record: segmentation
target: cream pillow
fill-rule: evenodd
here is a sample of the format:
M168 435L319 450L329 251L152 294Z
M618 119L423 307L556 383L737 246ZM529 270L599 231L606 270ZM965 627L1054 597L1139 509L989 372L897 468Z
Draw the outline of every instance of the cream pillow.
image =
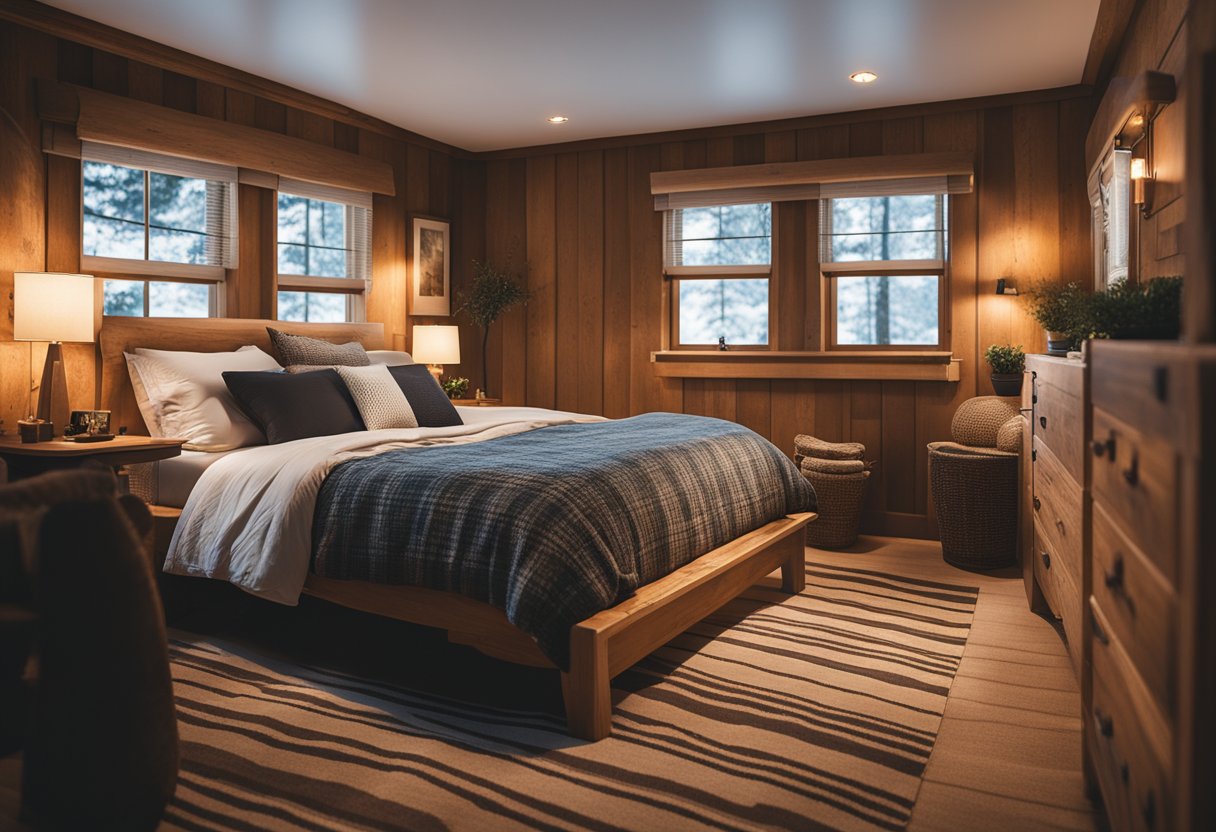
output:
M280 366L270 355L251 345L234 352L210 353L183 352L137 348L134 365L147 400L147 407L139 405L151 432L158 431L154 435L184 439L186 450L223 451L266 442L263 433L241 410L224 382L222 374L226 371L280 370Z
M349 390L367 430L376 430L394 428L418 428L418 421L409 402L398 384L384 364L373 364L365 367L353 367L339 366L334 368L338 373Z
M124 352L124 356L127 366L137 404L150 436L162 438L163 434L160 429L159 416L155 406L150 399L142 379L141 370L140 370L143 360L140 356ZM116 429L121 426L111 425L112 429Z
M399 366L410 365L415 363L412 357L408 352L392 350L368 350L366 353L371 364L384 364L390 366Z

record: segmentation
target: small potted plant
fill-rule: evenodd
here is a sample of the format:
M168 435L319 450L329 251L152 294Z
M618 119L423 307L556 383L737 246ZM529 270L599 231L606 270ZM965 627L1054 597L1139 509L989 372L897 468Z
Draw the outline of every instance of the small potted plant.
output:
M469 379L461 377L445 378L442 383L442 387L450 399L463 399L467 397L469 385Z
M1025 365L1025 355L1021 346L999 345L993 344L988 347L985 353L985 359L992 369L991 380L996 395L1004 397L1020 396L1022 387Z
M1032 287L1027 291L1030 301L1029 314L1046 330L1048 354L1065 355L1070 350L1075 349L1084 335L1088 295L1075 280L1066 283L1043 282Z
M526 304L531 294L508 268L473 260L473 278L470 292L459 294L456 314L464 313L482 329L482 360L483 382L480 389L484 392L489 390L487 350L490 327L494 321L509 308L517 304Z

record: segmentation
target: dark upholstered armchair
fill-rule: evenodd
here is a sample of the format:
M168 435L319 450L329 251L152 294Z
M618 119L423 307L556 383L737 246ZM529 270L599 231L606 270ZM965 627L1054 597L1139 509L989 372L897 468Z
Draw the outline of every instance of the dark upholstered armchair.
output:
M0 487L0 710L0 744L4 753L23 748L22 817L40 829L155 829L177 782L178 740L164 621L150 562L151 515L138 498L117 496L114 475L96 470L47 474Z
M969 569L994 569L1012 564L1016 558L1018 478L1022 431L1017 399L992 396L969 399L959 407L952 420L952 442L935 442L928 445L930 480L945 561Z

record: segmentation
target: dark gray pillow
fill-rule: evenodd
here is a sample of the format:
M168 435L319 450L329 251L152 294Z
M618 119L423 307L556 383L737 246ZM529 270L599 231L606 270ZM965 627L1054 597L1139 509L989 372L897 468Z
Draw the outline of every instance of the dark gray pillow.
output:
M389 366L389 372L397 382L409 403L420 427L446 427L464 424L458 413L445 393L424 364Z
M267 327L273 347L282 365L364 366L370 365L370 360L364 348L359 342L355 341L339 345L326 341L305 336L291 334Z
M338 434L365 430L364 425L352 396L336 371L327 369L316 372L291 374L278 371L231 371L223 373L224 381L243 410L265 433L269 444L277 444L303 438Z

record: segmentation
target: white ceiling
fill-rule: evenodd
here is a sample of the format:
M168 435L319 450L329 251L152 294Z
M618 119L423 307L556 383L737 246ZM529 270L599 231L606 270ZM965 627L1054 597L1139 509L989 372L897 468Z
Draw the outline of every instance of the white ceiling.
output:
M607 136L745 122L1055 87L1079 83L1100 0L431 0L50 0L51 5L324 97L421 134L477 151ZM877 72L880 80L866 87L850 82L847 75L862 68ZM544 120L556 112L570 117L570 123L554 127Z

